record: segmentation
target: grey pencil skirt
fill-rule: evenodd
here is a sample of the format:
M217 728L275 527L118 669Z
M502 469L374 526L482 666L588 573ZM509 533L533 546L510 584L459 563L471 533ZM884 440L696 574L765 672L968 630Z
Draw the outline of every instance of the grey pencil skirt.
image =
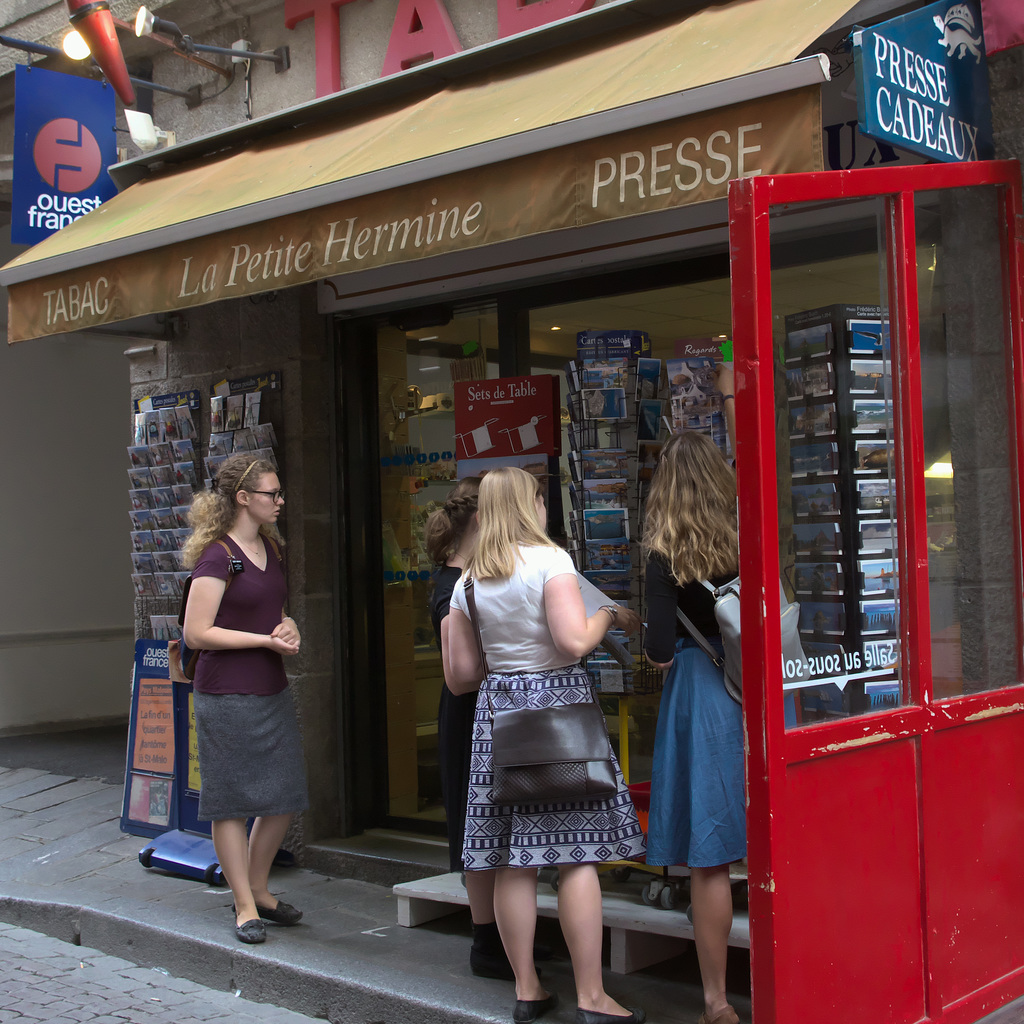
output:
M201 783L198 818L204 821L249 818L301 812L309 806L301 739L293 701L288 688L273 696L193 693Z

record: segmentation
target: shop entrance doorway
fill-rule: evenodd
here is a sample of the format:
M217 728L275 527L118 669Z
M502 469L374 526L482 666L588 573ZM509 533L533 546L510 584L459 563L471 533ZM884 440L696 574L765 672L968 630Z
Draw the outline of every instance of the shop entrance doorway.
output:
M731 183L730 214L738 435L743 652L745 692L753 1006L756 1023L970 1022L1024 992L1024 899L1019 855L1024 846L1024 724L1021 521L1024 371L1020 165L998 162L754 178ZM801 630L810 674L783 689L778 601L780 573L801 604ZM810 306L802 300L802 280L832 268L834 292ZM865 240L876 255L864 263Z

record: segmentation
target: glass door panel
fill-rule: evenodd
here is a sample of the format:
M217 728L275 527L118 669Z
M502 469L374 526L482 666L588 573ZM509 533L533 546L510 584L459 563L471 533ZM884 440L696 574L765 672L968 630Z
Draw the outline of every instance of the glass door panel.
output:
M771 222L773 340L776 351L776 434L780 535L780 563L784 584L800 605L799 628L810 672L785 671L785 719L788 728L901 706L905 698L899 663L898 570L898 494L894 455L893 376L884 252L884 202L874 199L841 203L772 208Z
M1009 427L1008 383L1012 379L1000 233L1002 212L1000 192L992 187L917 194L915 198L927 511L927 539L933 695L940 700L1016 684L1020 681L1021 625L1017 595L1019 578L1015 548L1017 518Z
M388 743L387 758L389 801L385 812L392 824L443 833L445 817L441 796L437 725L438 702L444 682L440 654L428 612L433 570L422 540L427 516L444 501L456 478L453 384L456 380L493 378L498 375L496 362L487 361L497 350L497 321L494 312L484 312L437 326L405 330L389 325L378 328L378 398L381 463L380 476L384 585L385 675Z

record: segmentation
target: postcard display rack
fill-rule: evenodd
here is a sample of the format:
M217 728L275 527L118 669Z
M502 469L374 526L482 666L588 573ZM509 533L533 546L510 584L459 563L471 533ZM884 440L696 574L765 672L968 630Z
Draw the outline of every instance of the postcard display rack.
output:
M277 435L273 422L281 417L281 373L276 371L246 378L221 381L211 387L211 430L209 443L203 456L197 424L200 401L198 390L151 397L134 402L134 443L128 447L133 581L136 596L142 598L154 640L180 639L178 615L182 586L189 573L181 561L181 549L189 533L188 515L194 491L214 478L217 466L232 453L249 451L278 468Z
M800 607L800 632L811 669L811 679L787 682L786 689L800 689L797 714L819 717L846 716L877 706L893 706L899 702L896 543L893 418L888 328L878 306L833 305L786 316L785 354L792 480L794 584Z
M570 416L568 457L570 473L569 549L580 572L613 602L641 610L642 596L639 550L639 512L643 492L657 458L664 402L659 398L661 387L661 361L642 357L650 346L648 335L641 331L586 332L577 335L577 359L566 364L567 402ZM600 648L586 659L586 666L600 695L652 694L661 688L661 674L640 658L640 639L616 631L612 635L627 647L635 660L629 668Z

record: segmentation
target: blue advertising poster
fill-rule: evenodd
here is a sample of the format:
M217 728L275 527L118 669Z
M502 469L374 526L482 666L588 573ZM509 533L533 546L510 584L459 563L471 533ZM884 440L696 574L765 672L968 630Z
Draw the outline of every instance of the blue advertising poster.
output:
M853 33L858 100L859 129L864 134L939 161L949 162L990 159L993 153L988 77L980 7L975 0L953 3L943 0L903 16Z
M118 191L106 170L116 160L115 97L113 89L104 83L25 65L17 65L15 81L15 128L11 241L18 244L35 244L92 210Z

